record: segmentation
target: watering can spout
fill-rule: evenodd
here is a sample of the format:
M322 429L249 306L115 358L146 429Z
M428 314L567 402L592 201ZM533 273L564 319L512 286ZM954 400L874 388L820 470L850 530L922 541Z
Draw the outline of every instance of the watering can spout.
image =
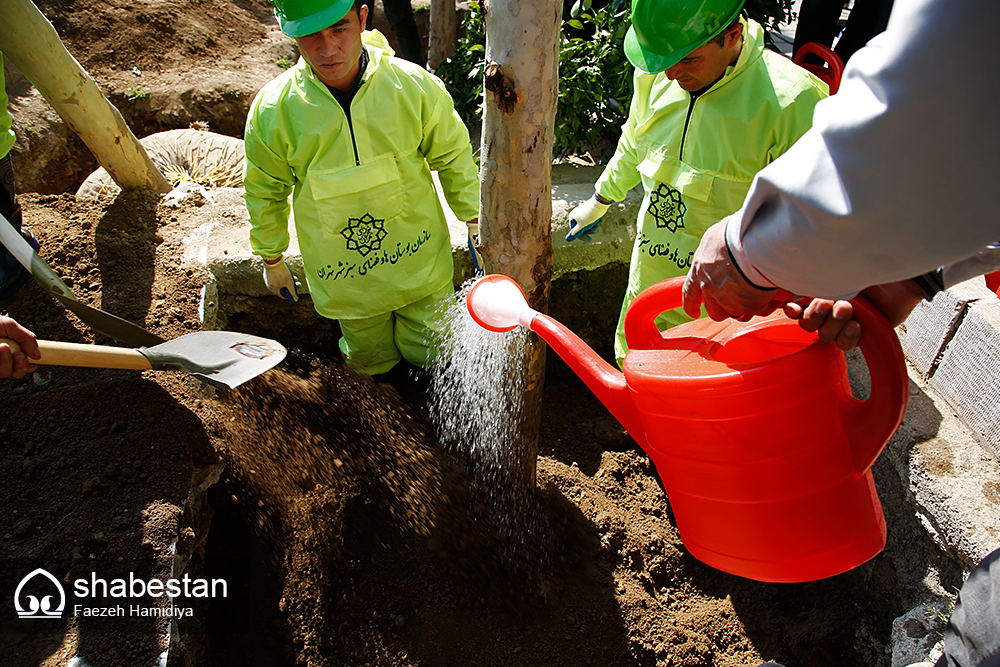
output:
M540 335L584 382L626 429L641 447L645 447L646 440L639 412L633 401L624 375L602 358L581 339L554 319L529 307L522 291L518 284L507 276L492 274L479 279L467 293L467 304L471 317L481 326L495 332L510 331L520 324Z

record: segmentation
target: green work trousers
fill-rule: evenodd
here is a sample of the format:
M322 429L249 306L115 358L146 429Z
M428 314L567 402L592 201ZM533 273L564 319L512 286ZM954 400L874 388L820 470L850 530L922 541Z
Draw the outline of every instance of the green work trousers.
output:
M359 319L339 320L343 336L339 342L340 349L346 360L355 368L370 375L378 375L389 371L402 359L423 368L433 365L437 356L434 347L434 342L445 324L444 313L448 300L454 298L454 289L452 285L447 285L434 294L390 312Z

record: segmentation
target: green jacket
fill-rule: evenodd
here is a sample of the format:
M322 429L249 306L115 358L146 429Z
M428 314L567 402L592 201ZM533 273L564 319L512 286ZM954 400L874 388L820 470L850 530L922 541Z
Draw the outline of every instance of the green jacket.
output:
M14 144L16 139L13 129L13 120L7 109L8 105L8 97L6 93L4 82L5 82L4 75L2 53L0 53L0 158L6 156Z
M265 86L252 103L245 134L246 167L244 176L252 252L266 259L278 258L288 247L289 195L309 290L318 313L334 319L357 319L389 312L434 293L454 280L449 229L430 174L436 169L448 204L461 221L478 216L479 184L468 132L455 112L452 100L440 80L420 67L394 57L384 37L375 30L361 35L370 59L351 105L351 120L304 59Z
M712 87L695 98L663 74L636 73L632 106L616 151L597 184L597 192L606 199L619 201L641 181L644 192L630 267L629 300L642 290L667 278L686 275L693 255L706 228L739 209L756 173L786 151L811 125L814 104L829 94L827 85L779 54L765 49L763 29L753 20L744 22L744 44L738 59ZM678 311L665 317L670 325L689 319Z

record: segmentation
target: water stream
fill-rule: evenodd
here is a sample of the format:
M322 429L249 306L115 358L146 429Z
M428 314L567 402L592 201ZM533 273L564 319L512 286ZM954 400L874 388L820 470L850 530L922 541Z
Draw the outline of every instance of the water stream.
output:
M524 464L519 459L516 445L521 437L519 420L524 399L529 331L522 326L505 333L496 333L480 327L471 317L466 306L466 295L473 282L463 285L443 314L447 322L440 346L448 361L433 371L429 390L430 416L444 445L466 465L471 475L474 495L485 507L488 520L495 525L499 539L509 547L508 560L520 561L524 555L521 551L540 536L542 522L534 487L527 488L518 467Z

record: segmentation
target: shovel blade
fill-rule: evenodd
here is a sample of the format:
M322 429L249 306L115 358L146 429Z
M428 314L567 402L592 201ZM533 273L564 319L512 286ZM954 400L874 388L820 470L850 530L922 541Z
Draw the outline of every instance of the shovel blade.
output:
M106 312L90 306L76 300L50 291L52 296L93 330L106 335L123 344L133 347L156 345L165 342L163 338L130 322Z
M277 341L241 333L224 331L202 331L185 335L158 345L139 350L150 360L154 370L180 369L215 387L234 388L272 368L282 361L287 353L286 348Z
M130 322L78 301L69 288L46 262L37 254L33 248L14 228L4 216L0 213L0 241L17 260L31 273L34 278L45 290L89 327L114 339L120 343L133 347L154 345L164 342L164 339Z

